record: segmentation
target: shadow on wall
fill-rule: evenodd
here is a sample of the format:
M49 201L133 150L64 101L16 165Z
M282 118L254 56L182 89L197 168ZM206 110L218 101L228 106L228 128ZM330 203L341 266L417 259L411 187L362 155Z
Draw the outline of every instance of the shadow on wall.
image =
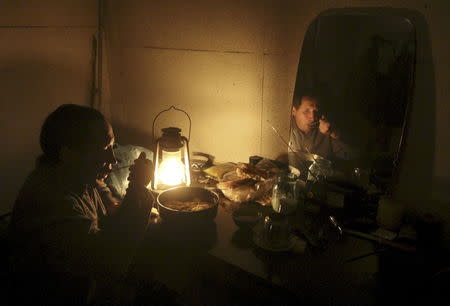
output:
M41 125L48 114L61 104L70 103L87 104L89 82L81 72L76 70L77 65L69 65L63 61L52 61L36 57L15 59L5 56L0 58L0 84L2 84L0 99L1 120L0 127L3 132L2 147L0 154L0 196L2 200L0 207L0 212L7 212L12 208L17 194L26 177L34 167L35 161L40 153L39 136Z
M128 145L126 144L141 146L153 151L156 139L153 139L151 133L135 128L129 127L119 123L112 122L113 129L115 134L115 138L116 142L122 145Z

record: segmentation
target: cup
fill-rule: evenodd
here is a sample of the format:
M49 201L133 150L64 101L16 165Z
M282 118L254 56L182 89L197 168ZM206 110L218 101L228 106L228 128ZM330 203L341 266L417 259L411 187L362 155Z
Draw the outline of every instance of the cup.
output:
M286 247L289 243L290 233L290 229L288 221L286 217L282 215L278 214L272 214L264 218L263 225L263 239L265 243L269 246L273 248L279 248Z
M283 181L279 181L273 190L272 195L272 207L275 212L280 213L285 215L289 215L295 212L299 199L299 190L297 184L297 180L287 180Z
M333 170L331 161L321 158L316 158L310 167L309 166L308 176L307 180L315 182L316 181L321 181L333 175Z

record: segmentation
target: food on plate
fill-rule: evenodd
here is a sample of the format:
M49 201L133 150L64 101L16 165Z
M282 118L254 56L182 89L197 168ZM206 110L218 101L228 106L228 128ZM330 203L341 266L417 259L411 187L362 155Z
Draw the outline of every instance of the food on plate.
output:
M221 190L224 195L230 200L236 202L244 202L248 201L253 200L257 193L258 189L255 183L258 182L253 179L249 178L242 178L238 179L229 181L221 182L217 184L217 188Z
M223 175L228 172L235 171L236 167L236 163L227 162L229 163L218 164L203 170L203 172L212 177L218 180L221 180Z
M223 182L218 183L216 187L222 191L222 192L229 200L240 203L254 200L264 205L268 205L270 202L270 196L272 187L274 183L274 179L270 179L263 181L258 181L251 178L241 178L239 179Z
M246 163L227 163L214 166L204 170L208 177L212 178L219 182L216 186L228 200L239 203L253 201L257 202L264 206L270 205L271 201L271 193L275 180L276 175L287 170L280 166L274 161L264 158L255 165Z
M175 210L182 211L191 212L204 210L212 207L214 204L195 198L191 201L186 201L172 200L165 203L163 205L167 207Z
M238 163L237 165L236 172L237 176L243 178L250 178L259 181L267 179L270 175L268 171L265 171L254 166L246 163Z

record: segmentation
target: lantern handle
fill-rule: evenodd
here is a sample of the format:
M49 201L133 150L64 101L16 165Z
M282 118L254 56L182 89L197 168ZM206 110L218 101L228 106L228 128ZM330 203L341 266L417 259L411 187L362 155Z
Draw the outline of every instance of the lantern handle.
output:
M188 141L190 140L191 130L191 119L187 112L172 105L168 108L161 111L157 114L153 120L152 130L153 138L154 140L155 138L155 123L157 119L162 113L172 110L172 109L178 111L183 112L187 117L189 121L189 132Z

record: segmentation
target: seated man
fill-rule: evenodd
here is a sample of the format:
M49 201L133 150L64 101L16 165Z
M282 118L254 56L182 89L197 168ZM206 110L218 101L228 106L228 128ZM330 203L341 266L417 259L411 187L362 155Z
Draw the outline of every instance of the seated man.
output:
M40 143L43 153L37 160L36 167L27 178L19 193L13 209L11 224L11 234L14 242L13 250L15 277L15 301L19 306L29 302L35 305L86 305L98 299L99 291L103 290L102 299L114 294L113 290L107 291L109 285L124 277L138 242L146 229L153 199L146 187L150 183L151 163L142 153L130 169L129 184L125 198L120 205L109 195L106 185L102 183L111 171L116 161L112 147L114 143L114 135L111 126L100 112L94 109L82 106L69 104L60 106L46 118L40 133Z
M289 145L289 164L295 166L299 164L299 156L294 153L297 152L316 154L326 159L331 160L341 159L346 160L354 158L354 153L351 148L340 140L337 132L332 130L332 126L323 115L317 119L317 113L319 109L319 99L313 94L304 95L299 99L295 99L292 108L292 112L291 129Z

